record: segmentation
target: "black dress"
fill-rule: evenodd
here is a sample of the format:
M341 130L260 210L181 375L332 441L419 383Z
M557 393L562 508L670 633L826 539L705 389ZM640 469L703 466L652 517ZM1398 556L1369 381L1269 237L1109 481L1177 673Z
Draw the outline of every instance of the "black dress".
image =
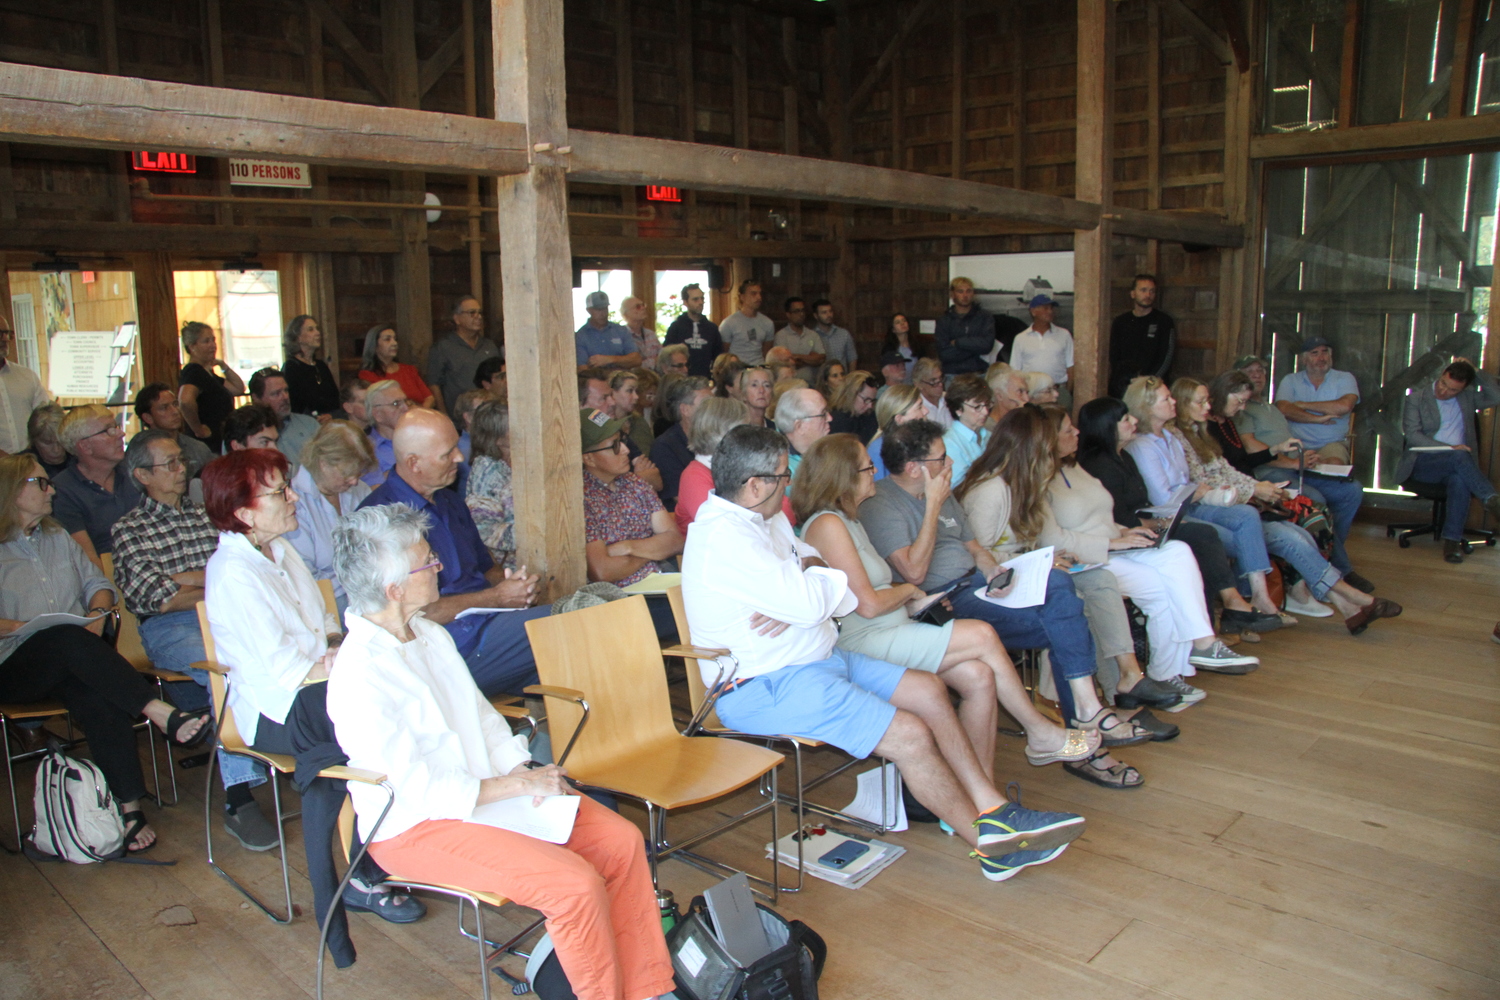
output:
M199 422L210 430L210 437L201 440L217 455L222 449L222 430L225 419L233 411L234 397L225 387L225 379L195 362L189 362L182 370L179 376L179 388L190 384L198 389L197 409Z
M338 414L341 406L339 387L325 360L317 359L310 365L296 356L288 358L282 370L287 382L293 412L307 415Z
M832 415L832 421L830 433L850 433L856 435L860 440L862 444L868 444L873 437L878 427L873 409L859 417L844 411L834 411Z

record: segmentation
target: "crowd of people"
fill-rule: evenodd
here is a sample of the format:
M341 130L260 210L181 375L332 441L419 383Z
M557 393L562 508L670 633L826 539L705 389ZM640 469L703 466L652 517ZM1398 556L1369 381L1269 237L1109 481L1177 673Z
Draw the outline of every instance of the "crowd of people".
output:
M694 642L732 651L740 670L714 690L720 719L740 732L820 739L858 758L878 754L898 764L914 804L968 845L983 877L999 882L1057 857L1084 828L1083 816L1026 809L994 769L1000 709L1025 732L1025 759L1116 791L1141 787L1147 776L1114 753L1181 732L1166 718L1205 700L1196 673L1246 674L1260 663L1243 645L1309 617L1339 616L1352 636L1402 611L1352 566L1346 543L1363 491L1335 470L1358 389L1316 336L1267 403L1268 363L1252 356L1211 377L1169 379L1176 336L1149 274L1132 282L1132 309L1114 323L1108 396L1074 404L1073 343L1045 294L1030 301L1031 326L998 325L957 278L930 357L918 355L906 315L893 316L877 371L864 370L829 301L786 300L781 329L762 313L759 284L741 284L735 312L715 325L696 284L682 290L686 310L659 341L640 299L626 299L614 323L605 293L587 295L588 321L575 334L580 432L580 462L588 579L623 587L677 569ZM565 770L532 757L488 702L538 680L525 622L554 611L538 603L539 579L518 561L506 365L472 296L454 303L453 333L432 346L425 373L399 360L399 330L387 323L369 328L357 376L340 384L324 358L318 320L299 315L285 329L283 364L242 379L220 358L213 328L185 323L179 385L146 384L133 401L140 429L127 443L117 415L97 404L62 410L14 364L1 365L0 514L0 699L60 698L76 717L126 814L130 852L153 847L132 726L140 715L187 747L211 732L197 604L204 601L241 735L257 750L296 755L334 739L351 764L389 774L397 802L369 857L414 877L486 888L542 909L579 997L656 996L671 985L638 830L589 800L567 845L550 845L461 821L487 801L565 792ZM1447 558L1456 556L1470 496L1500 516L1500 498L1473 461L1475 411L1500 403L1496 382L1459 358L1408 401L1402 474L1448 487ZM247 758L221 754L225 828L251 851L275 848L279 831L252 794L267 774ZM124 601L153 663L185 675L161 702L105 638L106 611ZM352 880L343 903L398 922L421 918L422 903L382 886L376 865ZM1040 547L1052 550L1039 602L1016 608L1006 564ZM1020 651L1042 653L1061 725L1036 709L1014 666ZM99 617L17 639L9 634L47 611ZM381 803L353 788L361 830L369 836ZM677 632L666 602L651 601L658 636ZM326 609L316 581L331 581L337 609Z

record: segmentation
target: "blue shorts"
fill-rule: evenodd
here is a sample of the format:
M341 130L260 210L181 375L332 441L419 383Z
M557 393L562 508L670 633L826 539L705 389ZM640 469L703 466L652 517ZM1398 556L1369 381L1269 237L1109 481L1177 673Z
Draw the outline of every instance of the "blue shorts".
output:
M752 679L721 696L715 707L722 722L735 730L760 735L791 735L827 742L862 760L871 755L891 724L897 708L889 702L906 669L861 654L835 649L827 659L806 664L790 665Z

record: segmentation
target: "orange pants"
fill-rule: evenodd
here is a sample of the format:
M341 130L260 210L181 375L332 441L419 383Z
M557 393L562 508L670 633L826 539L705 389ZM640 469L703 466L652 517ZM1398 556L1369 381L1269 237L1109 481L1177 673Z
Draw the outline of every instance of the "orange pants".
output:
M371 845L368 851L384 869L415 880L456 885L499 894L543 913L561 964L579 1000L643 1000L673 991L673 970L662 931L642 835L633 823L584 796L572 834L566 845L557 845L494 827L452 820L427 820L397 836Z

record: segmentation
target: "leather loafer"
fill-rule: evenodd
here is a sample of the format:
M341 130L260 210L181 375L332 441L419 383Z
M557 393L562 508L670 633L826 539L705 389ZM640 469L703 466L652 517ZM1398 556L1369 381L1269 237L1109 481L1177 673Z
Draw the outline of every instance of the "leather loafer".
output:
M1383 598L1374 598L1371 604L1363 608L1359 612L1344 621L1351 635L1359 635L1374 621L1380 618L1393 618L1399 616L1403 609L1399 604Z
M1166 741L1174 739L1180 734L1180 727L1175 724L1158 719L1149 709L1142 708L1133 714L1129 720L1150 733L1152 741Z

